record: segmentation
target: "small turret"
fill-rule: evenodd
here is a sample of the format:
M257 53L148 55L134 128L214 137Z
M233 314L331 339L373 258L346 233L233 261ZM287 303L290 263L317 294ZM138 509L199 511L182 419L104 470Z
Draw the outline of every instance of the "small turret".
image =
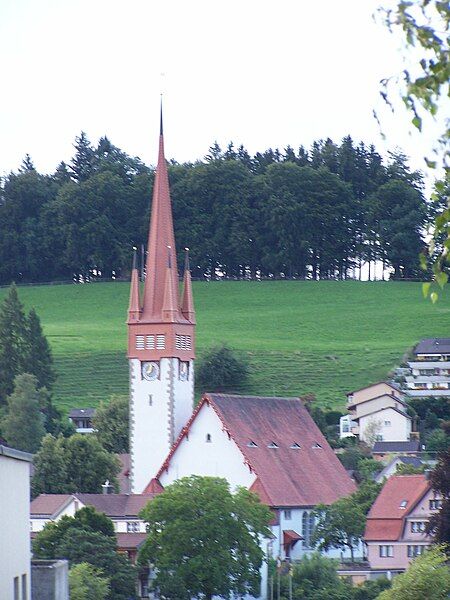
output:
M129 303L128 318L128 322L137 321L139 320L141 311L140 308L139 285L139 275L137 267L137 248L133 246L133 260L131 276L130 296Z
M181 300L181 312L185 319L194 324L195 322L195 313L192 289L192 285L190 269L189 258L189 248L185 248L185 266L184 273L183 288Z

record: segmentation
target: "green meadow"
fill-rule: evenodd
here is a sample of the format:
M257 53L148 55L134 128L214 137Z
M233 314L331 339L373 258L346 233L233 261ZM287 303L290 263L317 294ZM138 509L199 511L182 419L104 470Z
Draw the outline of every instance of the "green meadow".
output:
M386 377L392 369L400 364L408 350L423 337L450 336L450 295L447 291L434 306L422 297L421 284L405 282L270 281L264 282L222 281L218 282L193 282L197 316L197 355L201 356L211 346L222 342L248 355L252 373L246 387L235 391L266 395L302 395L313 392L321 406L343 408L345 401L345 393ZM128 393L128 372L126 354L126 319L129 285L124 282L76 285L23 286L19 288L20 297L28 310L33 305L40 316L46 334L52 346L58 378L54 391L55 403L65 411L73 407L95 406L110 395ZM0 291L0 300L7 292L3 287Z

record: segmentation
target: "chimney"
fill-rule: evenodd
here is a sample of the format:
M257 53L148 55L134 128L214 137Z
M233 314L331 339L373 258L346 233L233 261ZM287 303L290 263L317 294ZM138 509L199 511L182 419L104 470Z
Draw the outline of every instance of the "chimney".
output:
M114 490L112 485L109 480L106 480L104 484L102 484L102 494L105 495L113 494Z

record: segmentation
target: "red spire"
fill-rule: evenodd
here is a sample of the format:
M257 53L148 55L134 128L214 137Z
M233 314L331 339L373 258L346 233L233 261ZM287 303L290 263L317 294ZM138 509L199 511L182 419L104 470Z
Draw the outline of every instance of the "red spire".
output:
M139 276L136 262L136 248L133 248L134 252L133 257L133 263L132 267L131 280L130 293L128 315L129 321L135 321L139 320L140 316L140 310L139 287Z
M195 312L193 298L191 277L189 261L189 249L185 247L185 267L184 274L183 289L181 301L181 311L186 320L192 323L195 323Z
M177 288L174 288L173 281L171 259L171 248L168 246L168 260L166 272L165 284L162 311L162 320L166 322L176 322L179 315L179 310L177 298Z
M154 183L147 257L146 266L146 277L141 320L151 322L163 320L162 316L165 294L167 277L169 277L171 290L178 290L178 274L176 260L175 244L168 176L167 167L164 154L164 145L162 125L162 108L161 111L161 125L159 141L159 151L158 160ZM167 261L167 246L173 249L171 260L172 262L170 270L166 267ZM174 320L180 317L179 306L175 306ZM173 297L177 299L177 294Z

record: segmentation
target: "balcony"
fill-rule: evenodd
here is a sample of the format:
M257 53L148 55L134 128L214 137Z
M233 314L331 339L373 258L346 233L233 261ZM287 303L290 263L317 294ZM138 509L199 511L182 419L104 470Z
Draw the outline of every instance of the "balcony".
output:
M432 369L436 368L443 369L450 369L450 361L436 359L436 361L411 361L407 363L411 369Z

